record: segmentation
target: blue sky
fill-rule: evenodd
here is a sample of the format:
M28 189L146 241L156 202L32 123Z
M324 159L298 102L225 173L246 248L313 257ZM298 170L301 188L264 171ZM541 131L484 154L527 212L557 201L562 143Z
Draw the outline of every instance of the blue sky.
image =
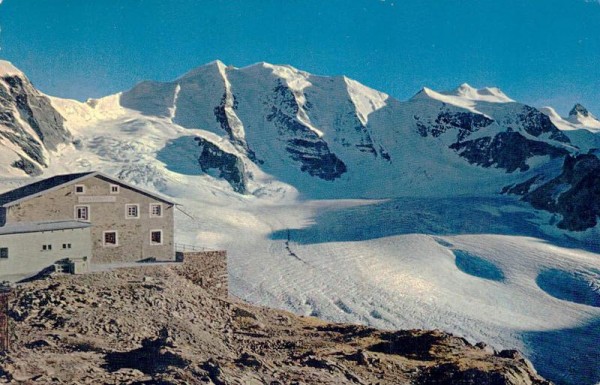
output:
M5 0L0 7L0 58L11 61L25 72L40 89L48 94L79 99L102 96L129 88L142 79L171 80L193 68L216 59L240 67L260 61L291 65L316 74L345 75L400 99L408 98L424 86L439 90L450 89L465 81L476 87L498 86L513 98L538 106L553 105L564 115L575 102L580 102L600 116L600 2L580 0L321 0L41 0Z

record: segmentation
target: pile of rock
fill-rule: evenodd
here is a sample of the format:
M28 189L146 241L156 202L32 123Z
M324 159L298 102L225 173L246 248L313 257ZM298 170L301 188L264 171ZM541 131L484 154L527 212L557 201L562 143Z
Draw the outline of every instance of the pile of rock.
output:
M145 266L81 276L56 276L21 286L16 292L11 303L13 346L9 354L0 355L0 382L12 383L199 384L442 384L547 384L518 353L507 351L497 353L483 345L473 346L463 339L438 331L409 331L387 332L356 325L329 324L314 318L299 317L283 311L251 306L237 300L214 296L182 275L173 266Z

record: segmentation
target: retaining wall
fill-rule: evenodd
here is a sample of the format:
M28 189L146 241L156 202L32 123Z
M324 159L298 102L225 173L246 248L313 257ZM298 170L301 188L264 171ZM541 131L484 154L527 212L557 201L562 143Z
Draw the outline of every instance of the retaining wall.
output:
M218 296L224 297L228 296L227 251L203 251L201 252L177 252L176 257L177 261L182 261L181 265L175 267L176 271L180 274L206 290Z

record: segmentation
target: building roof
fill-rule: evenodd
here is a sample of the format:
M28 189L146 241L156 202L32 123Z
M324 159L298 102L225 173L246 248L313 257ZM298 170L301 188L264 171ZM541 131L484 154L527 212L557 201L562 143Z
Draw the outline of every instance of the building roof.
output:
M0 205L5 206L9 203L20 200L26 197L33 196L37 196L41 193L59 186L61 186L77 180L93 173L88 172L86 173L79 173L63 175L59 175L35 182L10 191L4 193L0 195Z
M161 196L107 175L97 171L79 173L58 175L32 183L16 189L0 194L0 206L5 207L9 207L30 199L41 195L46 192L52 191L62 187L76 183L92 177L98 177L120 185L156 199L171 204L175 204L174 202Z
M15 234L39 232L50 231L54 231L87 228L91 226L91 223L87 222L72 220L65 221L56 221L34 222L23 222L10 224L0 227L0 235Z

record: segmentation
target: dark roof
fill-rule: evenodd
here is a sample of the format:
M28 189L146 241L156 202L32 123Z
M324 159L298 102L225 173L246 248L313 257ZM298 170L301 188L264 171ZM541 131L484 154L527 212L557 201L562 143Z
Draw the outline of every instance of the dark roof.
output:
M87 172L81 173L60 175L54 176L7 192L0 195L0 205L4 205L11 202L30 196L36 196L45 191L70 182L88 175L93 174L93 172Z
M174 202L155 193L150 192L136 186L131 185L122 181L97 171L60 175L55 176L12 190L0 195L0 206L8 207L37 196L41 195L45 192L70 184L76 183L77 181L86 179L93 176L97 176L104 179L131 189L145 195L147 195L167 203L175 205Z
M68 220L66 221L57 221L35 222L21 222L7 225L0 227L0 235L28 233L37 232L52 231L74 229L86 228L91 226L91 223L73 220Z
M100 178L113 183L118 184L124 187L135 191L139 193L150 197L164 202L169 204L176 205L175 202L157 193L152 192L131 184L125 182L119 179L116 179L100 172L95 172L94 175Z

